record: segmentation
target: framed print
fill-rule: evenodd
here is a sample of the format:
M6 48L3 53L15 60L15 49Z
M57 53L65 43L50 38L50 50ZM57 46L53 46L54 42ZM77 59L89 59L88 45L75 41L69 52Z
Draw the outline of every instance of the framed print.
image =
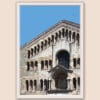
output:
M84 67L83 62L83 13L83 3L79 2L80 3L17 3L17 98L83 98L83 71Z

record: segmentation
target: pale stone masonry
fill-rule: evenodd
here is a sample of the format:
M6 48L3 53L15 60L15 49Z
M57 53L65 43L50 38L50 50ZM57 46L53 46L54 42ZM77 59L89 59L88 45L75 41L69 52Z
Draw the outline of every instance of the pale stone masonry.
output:
M76 95L80 93L80 25L66 20L62 20L51 28L45 32L41 34L31 41L23 46L20 50L20 94L25 95L41 95L39 94L46 95L56 93L62 93L67 94L71 93L72 94L76 94Z

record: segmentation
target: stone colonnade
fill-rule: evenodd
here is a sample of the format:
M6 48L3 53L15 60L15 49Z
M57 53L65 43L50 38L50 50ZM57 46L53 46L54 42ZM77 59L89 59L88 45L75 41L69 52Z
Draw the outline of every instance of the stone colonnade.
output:
M32 92L41 91L42 92L43 91L44 92L52 90L57 90L57 88L55 86L55 80L54 79L50 80L46 79L41 79L39 80L25 80L25 86L26 92ZM67 83L67 86L66 90L71 91L69 90L73 91L76 90L80 90L80 77L75 78L75 77L71 79L69 78L66 79Z
M52 60L50 58L49 60L47 59L39 61L29 61L26 63L27 67L27 71L33 70L34 71L38 71L38 70L40 66L40 70L47 70L52 68Z

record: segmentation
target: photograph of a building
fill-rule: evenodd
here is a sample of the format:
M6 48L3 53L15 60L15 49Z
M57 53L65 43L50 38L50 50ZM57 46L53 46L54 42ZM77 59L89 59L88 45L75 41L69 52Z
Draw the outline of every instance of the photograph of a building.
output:
M81 52L80 54L81 49L80 34L81 36L80 29L80 23L76 23L72 21L66 19L62 19L47 29L45 30L47 31L42 32L38 35L36 35L33 39L22 46L20 48L20 53L19 58L20 56L19 79L19 83L20 95L45 95L57 95L61 94L68 95L80 95L81 87Z

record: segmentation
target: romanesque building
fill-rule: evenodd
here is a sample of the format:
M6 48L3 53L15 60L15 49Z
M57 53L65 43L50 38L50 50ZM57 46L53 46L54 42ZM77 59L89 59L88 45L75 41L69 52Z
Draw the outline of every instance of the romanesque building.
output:
M33 95L37 94L41 95L47 95L55 93L58 94L58 93L71 94L80 94L80 25L69 21L63 20L62 20L46 31L38 36L28 43L21 47L20 52L20 94L25 95Z

